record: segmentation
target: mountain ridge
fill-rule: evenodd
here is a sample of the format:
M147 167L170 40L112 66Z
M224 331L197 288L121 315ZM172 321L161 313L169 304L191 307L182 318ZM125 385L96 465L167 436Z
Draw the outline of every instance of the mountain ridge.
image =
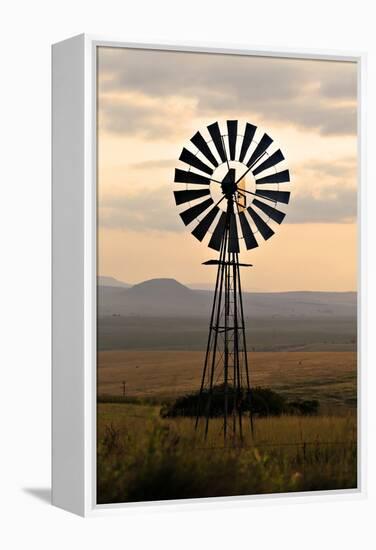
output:
M189 290L209 292L214 292L214 286L206 283L202 283L202 287L197 283L182 283L176 279L171 277L158 277L150 279L146 279L137 283L132 283L134 284L124 282L111 276L98 276L98 286L113 286L127 288L132 288L151 283L155 281L165 281L174 283ZM261 294L296 294L300 293L309 294L309 293L316 294L340 294L338 295L349 294L355 295L358 293L352 290L340 291L326 290L322 291L310 290L288 290L280 291L278 290L266 291L254 289L254 290L243 291L244 293Z
M110 276L98 276L97 280L97 284L100 286L120 287L125 288L130 288L132 285L119 280L114 277Z
M210 290L192 289L176 280L171 278L158 278L147 280L132 286L117 286L98 284L98 316L120 315L124 316L165 317L206 317L210 314L214 291ZM243 292L244 314L249 317L294 318L327 317L356 317L357 296L355 292L294 291L284 292Z

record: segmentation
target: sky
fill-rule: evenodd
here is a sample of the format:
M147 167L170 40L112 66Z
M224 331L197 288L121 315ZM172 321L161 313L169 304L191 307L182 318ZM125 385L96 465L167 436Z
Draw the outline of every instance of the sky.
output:
M355 63L281 58L100 47L98 51L98 274L113 277L132 284L153 278L170 277L186 284L211 285L215 278L215 268L201 265L203 261L215 258L218 254L193 237L180 218L173 196L175 168L188 169L178 160L182 149L197 131L216 121L239 120L240 127L248 122L258 126L258 132L266 131L274 140L273 146L282 150L291 176L291 197L282 225L273 225L275 235L255 249L241 252L241 260L254 265L242 273L243 289L250 291L286 291L293 290L350 291L356 289L357 253L357 68Z

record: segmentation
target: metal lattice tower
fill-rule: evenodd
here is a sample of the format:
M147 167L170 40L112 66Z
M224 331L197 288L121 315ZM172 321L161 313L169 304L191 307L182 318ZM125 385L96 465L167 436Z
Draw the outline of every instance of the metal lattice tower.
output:
M210 323L208 340L200 389L199 403L195 426L198 430L200 421L204 413L204 433L206 439L208 432L210 419L213 412L213 391L223 404L223 430L224 438L231 436L232 440L243 440L243 423L242 402L245 398L250 404L251 390L246 342L244 312L241 287L240 268L251 264L239 264L239 253L231 251L229 239L231 214L233 207L233 201L228 201L228 214L219 259L206 262L206 265L217 265L217 275ZM251 427L253 429L252 415L250 413Z

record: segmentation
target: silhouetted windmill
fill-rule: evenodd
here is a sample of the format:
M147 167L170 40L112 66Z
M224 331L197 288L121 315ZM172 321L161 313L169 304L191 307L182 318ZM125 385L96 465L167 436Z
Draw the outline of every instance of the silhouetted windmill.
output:
M252 265L239 262L240 244L247 250L256 248L262 240L267 240L274 234L273 223L281 224L286 214L278 208L277 204L288 205L290 193L279 188L281 183L285 187L290 181L289 170L275 168L285 161L281 150L274 147L272 138L251 124L240 125L237 120L229 120L222 126L217 121L192 137L187 148L183 148L179 160L189 166L188 170L176 168L174 182L185 185L185 189L174 190L175 201L178 206L183 205L180 215L185 225L192 227L192 234L201 242L208 235L208 246L219 252L219 259L209 260L203 264L217 266L215 289L196 420L196 430L203 417L205 439L208 433L210 419L220 413L223 418L223 432L225 440L231 435L234 442L243 439L243 410L250 410L251 386L247 352L240 269ZM252 428L252 412L250 418Z

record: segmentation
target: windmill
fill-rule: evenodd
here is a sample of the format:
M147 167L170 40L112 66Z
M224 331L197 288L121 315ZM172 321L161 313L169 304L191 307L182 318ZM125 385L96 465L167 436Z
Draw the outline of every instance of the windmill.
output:
M180 187L173 192L182 221L199 241L207 241L208 247L218 252L220 257L203 262L217 267L215 288L209 327L209 332L200 388L196 424L197 431L202 420L205 440L208 434L210 419L215 416L223 416L223 433L225 441L230 437L234 443L243 440L244 433L243 420L245 410L249 412L251 429L253 433L253 424L251 406L251 383L247 353L245 325L240 269L252 266L239 261L240 248L251 250L274 235L275 224L281 224L285 216L284 207L289 202L290 194L286 187L290 181L289 171L284 166L284 155L275 145L272 138L251 123L240 124L237 120L228 120L221 124L215 122L193 136L188 146L183 148L179 160L183 163L181 168L176 168L174 180Z

